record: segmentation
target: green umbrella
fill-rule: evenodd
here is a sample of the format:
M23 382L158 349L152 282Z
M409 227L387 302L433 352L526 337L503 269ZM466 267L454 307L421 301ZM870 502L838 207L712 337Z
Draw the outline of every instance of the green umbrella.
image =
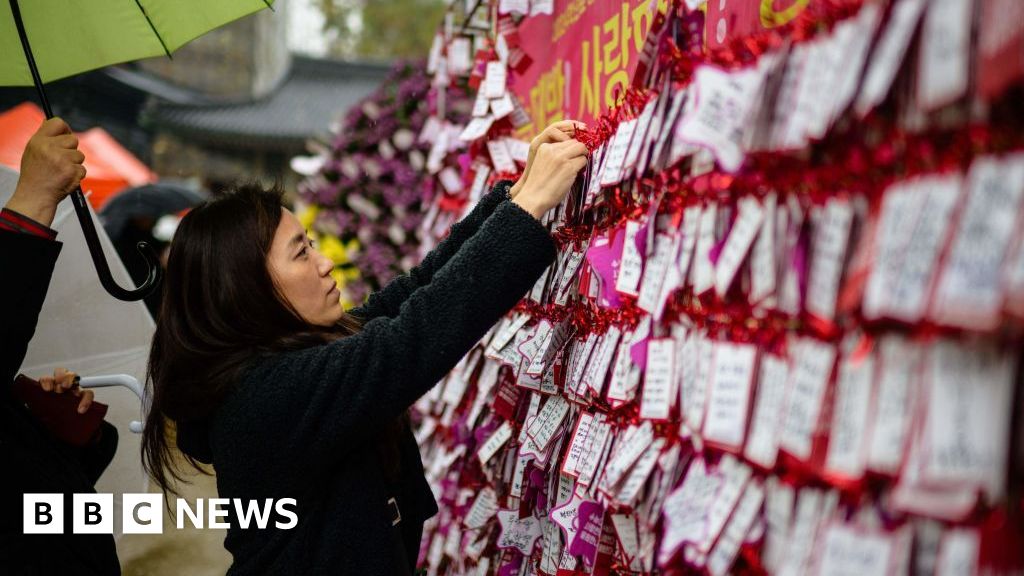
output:
M43 88L44 83L113 64L172 53L186 43L224 24L271 6L272 0L31 0L19 4L18 0L9 0L9 12L0 3L0 86L35 86L47 118L54 116ZM161 271L156 255L148 245L140 243L138 248L148 262L150 273L145 282L134 290L124 289L114 281L104 256L82 191L79 187L72 194L73 203L101 283L108 292L118 299L132 301L142 299L158 287Z

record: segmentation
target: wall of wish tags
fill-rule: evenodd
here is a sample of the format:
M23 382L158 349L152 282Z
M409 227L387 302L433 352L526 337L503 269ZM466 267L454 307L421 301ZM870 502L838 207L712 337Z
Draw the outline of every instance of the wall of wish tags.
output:
M1012 0L823 0L762 2L761 24L738 36L725 27L733 1L691 2L650 3L649 25L614 104L576 135L592 150L591 164L563 203L544 218L559 247L557 259L525 297L433 391L418 402L418 438L441 511L425 528L420 560L430 574L530 575L623 574L1018 574L1024 572L1024 424L1020 364L1024 308L1024 5ZM479 92L471 121L447 131L456 137L463 188L436 201L424 233L433 235L471 208L490 182L517 175L525 163L534 112L520 103L516 81L530 65L548 69L545 46L523 42L517 30L542 17L589 26L586 2L499 1L458 4L438 34L432 61L438 86L461 72Z

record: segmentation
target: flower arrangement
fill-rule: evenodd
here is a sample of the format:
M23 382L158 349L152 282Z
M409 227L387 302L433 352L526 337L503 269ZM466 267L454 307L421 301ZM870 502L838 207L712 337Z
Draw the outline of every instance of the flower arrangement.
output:
M420 136L428 118L438 111L437 93L422 62L399 62L378 90L348 111L332 129L333 137L318 160L319 170L298 185L300 200L296 210L304 226L311 231L321 250L336 263L334 276L342 293L342 303L347 308L358 305L373 291L383 286L395 276L409 270L419 260L420 232L424 217L421 207L430 206L439 186L425 168L431 143ZM465 89L454 86L447 89L446 98L465 99Z

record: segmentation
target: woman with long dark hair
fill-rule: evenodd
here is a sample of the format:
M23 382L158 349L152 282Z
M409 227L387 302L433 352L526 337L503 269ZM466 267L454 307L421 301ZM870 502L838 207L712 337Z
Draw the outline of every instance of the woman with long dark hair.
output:
M230 574L409 574L416 563L423 522L437 512L405 414L409 407L440 380L529 289L555 257L555 243L538 220L561 201L588 160L586 147L572 138L573 122L556 123L534 140L524 176L514 185L500 182L415 269L372 295L362 307L344 313L331 272L332 262L316 251L296 217L283 207L280 192L249 184L192 210L180 223L171 247L161 311L151 349L149 375L152 402L143 437L143 461L162 490L174 493L173 482L182 478L174 462L169 431L191 464L213 463L220 498L240 499L241 511L232 506L225 546L234 556ZM250 506L266 513L268 498L275 502L293 497L295 522L273 510L265 529L241 522Z

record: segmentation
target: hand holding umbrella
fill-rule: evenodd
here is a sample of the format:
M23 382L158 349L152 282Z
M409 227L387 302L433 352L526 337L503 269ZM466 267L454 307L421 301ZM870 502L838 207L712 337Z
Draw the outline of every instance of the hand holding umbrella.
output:
M83 163L85 156L77 149L78 141L67 124L59 118L52 118L44 122L29 141L21 160L20 177L13 196L6 207L47 226L51 226L58 203L79 186L86 173Z

